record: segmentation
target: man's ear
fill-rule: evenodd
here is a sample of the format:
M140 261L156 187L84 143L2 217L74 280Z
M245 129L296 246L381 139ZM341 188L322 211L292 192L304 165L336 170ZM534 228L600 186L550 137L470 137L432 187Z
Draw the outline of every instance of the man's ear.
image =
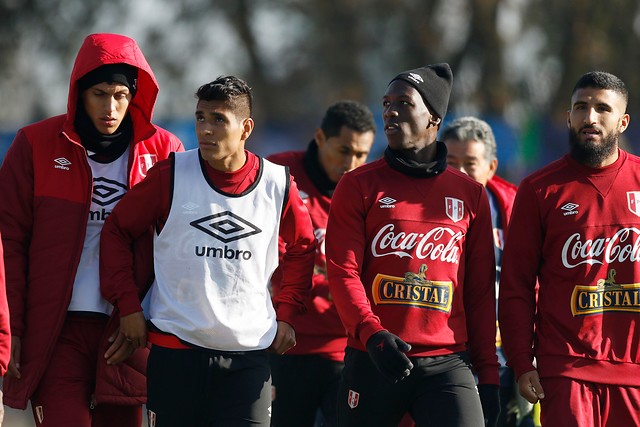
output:
M489 164L489 175L488 179L491 179L495 174L497 170L498 166L498 158L491 160Z
M241 139L246 141L248 139L252 132L255 124L252 118L248 118L244 119L243 128L243 132L241 138Z
M620 122L619 128L619 132L622 133L627 129L630 121L630 117L629 114L624 114L621 119Z
M314 134L314 139L316 143L316 144L319 148L323 146L326 141L326 137L322 129L321 128L317 128Z

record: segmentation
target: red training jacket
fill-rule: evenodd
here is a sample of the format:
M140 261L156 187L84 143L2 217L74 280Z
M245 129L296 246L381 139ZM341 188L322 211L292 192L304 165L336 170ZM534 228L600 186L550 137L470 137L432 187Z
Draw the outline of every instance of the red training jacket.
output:
M487 181L486 186L496 198L500 209L500 216L503 222L502 226L503 230L507 230L509 223L515 197L517 190L517 186L503 179L496 175Z
M509 365L515 370L516 378L536 368L541 378L562 377L593 383L640 387L640 335L637 327L640 316L640 180L640 158L618 149L619 157L615 163L602 168L590 168L579 163L567 155L525 178L519 186L504 252L499 303L499 315L504 347Z
M4 381L4 402L11 407L24 409L40 381L49 361L66 317L75 276L82 251L92 194L92 175L86 152L73 126L78 96L77 80L87 73L105 64L124 63L138 67L138 89L129 107L134 130L129 159L129 183L132 187L144 178L149 167L157 161L168 157L170 152L184 150L182 144L176 136L152 124L151 119L159 88L151 69L134 40L124 36L112 34L95 34L87 37L77 56L72 73L66 114L50 118L20 129L5 158L0 173L0 229L5 252L7 293L11 316L11 333L21 338L21 379L7 377ZM146 398L145 368L147 351L138 351L123 364L108 366L102 356L108 345L106 335L97 362L96 401L126 404L143 403ZM141 243L138 247L137 277L140 290L151 283L152 254L141 250L148 247ZM119 314L115 311L106 333L112 333L117 327ZM152 235L145 236L150 244Z
M10 332L9 311L6 295L5 280L5 272L3 258L3 247L0 239L0 376L5 376L10 358L11 341L10 340L11 336Z
M334 361L343 361L347 341L346 333L333 302L330 298L329 293L324 240L331 202L331 198L321 193L314 184L305 169L303 160L305 151L297 151L274 154L268 157L269 160L282 165L288 166L298 185L302 199L309 212L318 244L316 250L311 301L308 310L298 321L296 328L296 346L289 350L288 354L298 355L317 354ZM282 271L279 267L274 273L272 279L273 295L279 294ZM280 254L284 253L286 248L284 242L280 240Z
M390 167L385 159L380 159L348 173L341 178L333 195L327 231L326 248L330 290L343 323L348 331L348 346L366 352L366 342L376 332L387 330L397 335L412 346L408 356L426 357L450 354L469 350L471 361L481 384L498 384L498 366L495 344L495 264L491 230L491 216L486 192L482 185L450 167L436 176L421 178L412 177Z

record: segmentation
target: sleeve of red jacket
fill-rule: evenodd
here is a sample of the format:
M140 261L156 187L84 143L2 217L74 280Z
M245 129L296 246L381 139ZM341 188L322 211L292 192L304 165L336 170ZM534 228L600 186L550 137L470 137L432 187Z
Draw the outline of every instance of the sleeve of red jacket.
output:
M3 248L0 239L0 376L2 376L6 373L11 353L11 339L9 313L5 285L5 274L3 258Z
M116 206L105 222L101 233L100 248L100 286L103 297L117 307L122 317L142 310L134 277L133 252L133 242L151 227L157 227L161 220L166 217L169 203L170 181L170 161L164 161L157 164L149 170L146 178L129 190Z
M467 326L469 351L472 365L478 377L479 384L499 384L498 371L499 365L497 359L495 341L496 332L495 263L490 209L486 193L483 189L480 194L476 217L470 223L465 239L464 257L465 261L461 268L464 268L463 300Z
M279 232L279 236L284 245L284 253L281 254L279 267L281 275L278 292L273 299L273 303L276 310L278 320L284 321L295 327L295 318L306 310L306 304L309 299L315 254L316 244L313 228L308 211L301 199L293 177L291 175L288 200L283 210Z
M349 336L356 337L365 345L369 337L379 331L384 330L378 317L374 315L361 278L363 260L366 243L366 211L363 201L362 192L351 175L346 174L340 180L333 194L325 241L325 248L329 281L329 289L343 324Z
M22 336L24 325L25 304L27 288L27 277L28 253L32 232L33 223L34 177L32 148L23 131L19 131L14 141L7 152L0 170L0 229L4 251L4 258L6 277L6 293L10 309L11 325L11 333L18 337Z
M500 285L499 306L499 318L501 335L509 366L513 368L517 379L522 374L535 369L533 365L533 348L534 320L536 305L536 282L541 258L543 239L542 224L536 195L531 186L525 182L520 187L516 196L503 256Z

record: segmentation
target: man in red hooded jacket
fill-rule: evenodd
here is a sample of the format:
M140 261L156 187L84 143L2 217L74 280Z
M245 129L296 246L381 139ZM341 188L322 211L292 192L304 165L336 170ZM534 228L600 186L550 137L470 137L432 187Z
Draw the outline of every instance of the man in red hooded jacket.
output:
M100 229L114 206L131 187L141 181L153 164L184 148L176 136L152 124L151 119L159 88L149 65L133 38L114 34L93 34L86 38L76 58L72 73L66 113L19 129L0 170L0 227L5 253L7 296L11 314L12 347L8 373L4 383L5 402L12 407L24 409L30 399L37 426L140 426L146 387L144 373L147 349L134 351L138 343L128 341L117 329L118 313L100 294L98 257ZM136 243L136 280L141 294L151 283L150 233Z

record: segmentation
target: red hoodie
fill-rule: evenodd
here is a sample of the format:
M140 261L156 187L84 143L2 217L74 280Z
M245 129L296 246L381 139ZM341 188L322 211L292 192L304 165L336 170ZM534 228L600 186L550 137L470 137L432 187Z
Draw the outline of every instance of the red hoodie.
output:
M134 40L124 36L112 34L95 34L87 37L78 54L72 71L66 115L55 116L20 129L5 158L0 173L0 227L5 253L7 295L11 314L11 333L21 339L21 379L7 377L4 381L4 403L23 410L39 383L48 364L65 319L83 246L92 194L92 175L86 152L74 127L78 95L77 80L87 73L105 64L124 63L138 67L137 92L129 106L134 131L129 157L129 187L141 181L152 164L167 157L170 152L184 150L182 143L173 134L152 124L151 119L159 88L151 69ZM146 351L137 351L126 363L114 366L107 365L102 356L108 345L105 334L103 347L99 353L96 392L96 401L126 404L143 403L146 397L145 377ZM136 263L138 283L141 291L151 282L151 261L150 247L139 243ZM116 330L119 315L115 311L106 333ZM150 233L145 242L152 242Z

